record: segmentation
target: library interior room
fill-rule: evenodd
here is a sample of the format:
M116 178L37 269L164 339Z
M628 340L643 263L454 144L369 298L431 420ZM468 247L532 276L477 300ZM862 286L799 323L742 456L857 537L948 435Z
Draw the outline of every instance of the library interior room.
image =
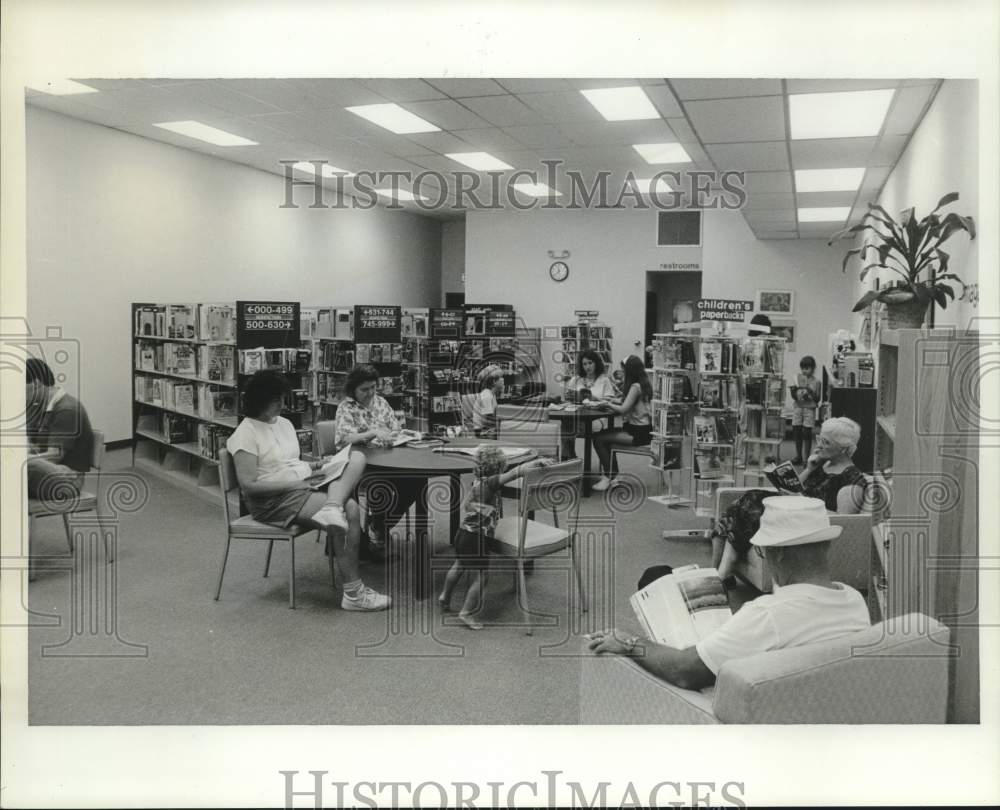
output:
M26 88L27 317L19 324L23 381L22 601L29 614L28 718L31 725L972 724L980 722L979 582L980 324L979 299L979 81L953 78L405 78L107 79L81 76Z

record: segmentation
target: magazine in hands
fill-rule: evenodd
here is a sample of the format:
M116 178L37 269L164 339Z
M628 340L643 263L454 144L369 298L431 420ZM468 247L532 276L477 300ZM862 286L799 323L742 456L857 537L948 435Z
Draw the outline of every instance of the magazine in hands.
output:
M419 432L407 429L404 429L395 434L392 440L392 447L404 445L411 442L421 440L424 436Z
M804 490L798 474L790 461L784 461L776 465L763 468L763 472L773 486L780 491L796 494L801 494Z
M310 489L319 490L341 477L349 463L352 445L349 444L326 462L320 470L305 479Z
M671 574L657 579L630 597L630 603L649 640L678 649L687 649L723 625L732 615L725 588L715 568L700 569L695 566L677 569Z

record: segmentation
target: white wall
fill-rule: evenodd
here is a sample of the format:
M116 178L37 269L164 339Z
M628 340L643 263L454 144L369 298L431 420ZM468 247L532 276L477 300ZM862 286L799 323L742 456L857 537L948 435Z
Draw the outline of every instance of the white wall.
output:
M113 441L131 436L130 303L135 302L233 301L237 299L293 300L308 304L390 303L414 306L437 306L441 293L441 224L435 220L397 211L279 209L285 195L282 177L42 110L26 108L27 144L28 316L33 334L44 334L47 326L61 326L65 337L80 341L80 392L94 423Z
M942 210L973 217L979 226L978 129L978 82L974 80L945 80L887 182L877 202L893 216L914 205L918 219L928 214L946 193L958 191L961 199ZM965 234L956 234L942 247L950 256L949 270L956 273L967 284L978 282L978 241L970 241ZM950 302L946 310L936 309L935 326L954 325L964 327L979 311L963 301L959 303ZM875 282L872 276L864 282L857 281L858 264L854 262L848 266L855 280L856 301ZM840 243L846 252L850 245L847 241ZM961 295L961 285L954 285L957 295ZM892 279L894 274L886 274L883 279Z
M465 271L466 231L464 219L447 221L442 224L441 249L441 299L440 306L444 305L443 297L446 292L462 292L466 289L463 277Z
M632 352L634 341L643 338L646 272L658 270L661 262L701 262L703 297L753 300L759 288L791 289L797 293L794 316L799 328L796 350L786 356L786 375L796 372L801 354L813 354L822 364L830 331L850 326L854 288L851 277L840 273L840 251L821 240L756 240L739 212L706 210L703 220L703 245L699 248L662 248L655 245L656 211L540 210L524 212L474 212L467 214L467 301L512 303L529 327L572 323L574 309L598 309L603 321L614 328L614 354L618 359ZM548 250L570 249L570 279L557 285L548 278Z

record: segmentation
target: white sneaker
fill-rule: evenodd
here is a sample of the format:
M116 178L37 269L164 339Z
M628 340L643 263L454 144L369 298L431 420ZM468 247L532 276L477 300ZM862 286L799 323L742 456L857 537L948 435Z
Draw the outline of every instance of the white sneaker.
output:
M345 513L342 507L334 505L326 505L319 510L312 516L312 520L317 523L324 526L331 526L346 531L348 528L348 521Z
M625 482L618 477L614 477L616 478L610 480L608 487L608 489L612 489L619 486L624 486Z
M604 491L608 489L611 484L611 482L606 476L602 476L600 480L593 484L592 489L594 491Z
M342 609L349 611L380 611L388 609L391 604L391 599L388 595L381 594L366 586L362 588L360 594L356 596L350 596L345 592L343 596L341 605Z

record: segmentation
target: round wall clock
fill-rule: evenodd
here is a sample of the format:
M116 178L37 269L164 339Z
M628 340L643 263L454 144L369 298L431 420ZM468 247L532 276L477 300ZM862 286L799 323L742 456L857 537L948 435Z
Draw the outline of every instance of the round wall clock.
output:
M563 282L568 278L569 272L569 267L564 261L557 261L552 263L549 269L550 276L554 282Z

